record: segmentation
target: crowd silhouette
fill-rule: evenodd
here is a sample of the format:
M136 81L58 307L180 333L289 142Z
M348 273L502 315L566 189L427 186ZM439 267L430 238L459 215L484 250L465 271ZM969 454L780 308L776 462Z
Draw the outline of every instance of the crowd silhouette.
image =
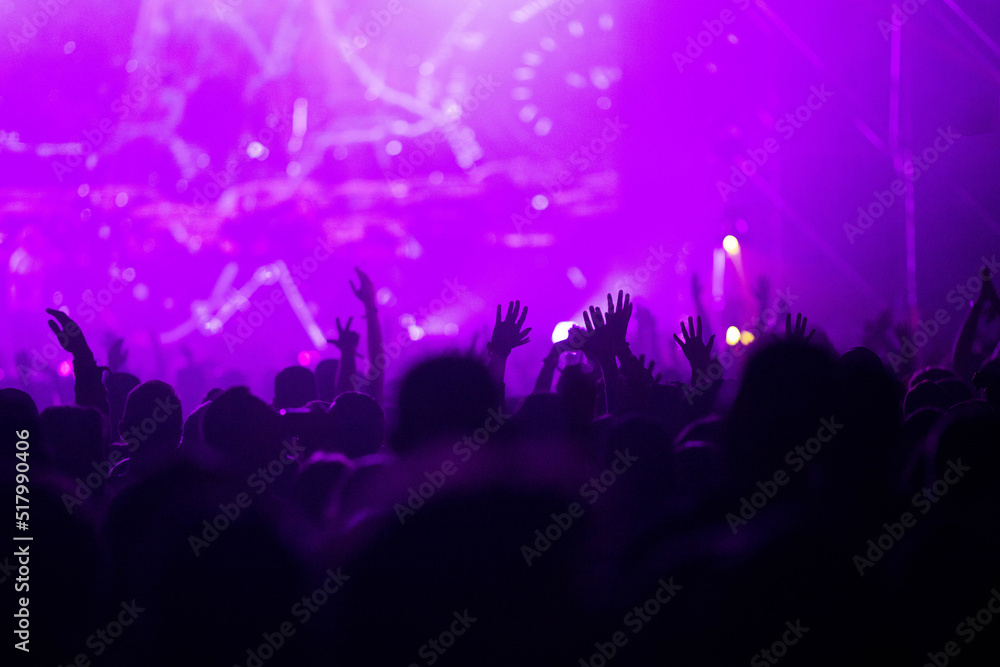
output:
M718 343L700 316L681 323L675 341L690 367L690 382L664 381L653 362L633 354L627 337L635 303L622 291L583 313L583 323L550 349L530 396L512 396L505 382L507 362L529 340L528 306L516 300L498 308L487 348L420 361L388 392L384 370L394 354L383 341L372 280L360 270L353 290L365 314L365 355L351 318L337 323L339 359L281 370L268 401L240 385L214 387L194 405L166 381L129 374L121 341L114 344L102 368L79 325L63 312L48 309L50 327L72 359L75 381L73 402L38 410L30 394L15 388L0 389L5 497L14 496L14 432L30 432L30 500L34 535L31 582L31 659L58 665L583 665L987 665L1000 654L1000 518L1000 366L985 315L1000 311L991 280L974 300L947 365L895 368L869 346L838 351L800 315L786 313L747 345ZM16 577L5 562L3 588L12 592Z

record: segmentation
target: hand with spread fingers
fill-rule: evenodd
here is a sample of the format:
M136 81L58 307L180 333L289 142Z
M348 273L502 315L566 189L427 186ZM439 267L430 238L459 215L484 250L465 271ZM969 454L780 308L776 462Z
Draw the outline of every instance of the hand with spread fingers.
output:
M806 335L807 325L808 319L804 317L798 312L795 324L793 329L791 319L791 315L789 312L786 316L786 323L785 327L787 339L792 339L802 341L808 343L815 333L815 328Z
M617 297L617 306L613 300L612 294L608 293L608 307L605 317L605 325L609 330L608 334L611 338L612 347L615 353L620 356L628 351L626 337L627 328L633 311L633 304L630 299L630 295L620 290Z
M520 301L511 301L508 306L506 317L502 318L502 306L498 305L495 325L492 336L487 348L491 356L507 357L514 348L527 344L530 340L528 336L532 327L522 328L527 316L528 308L521 309Z
M687 329L683 321L679 324L684 338L683 342L676 334L672 335L692 367L692 377L698 370L707 371L711 361L711 351L714 344L715 336L711 336L706 344L703 340L702 318L698 316L697 321L697 329L695 329L695 319L689 316Z

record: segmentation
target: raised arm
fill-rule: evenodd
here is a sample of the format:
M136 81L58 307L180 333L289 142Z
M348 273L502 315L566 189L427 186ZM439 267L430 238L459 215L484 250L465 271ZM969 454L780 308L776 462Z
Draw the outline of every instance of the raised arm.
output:
M357 375L356 353L360 338L358 333L350 329L353 317L348 318L346 326L342 326L339 317L336 321L339 338L326 341L338 347L341 353L340 365L337 386L337 394L357 390L352 383L352 378Z
M691 384L685 392L689 404L694 407L694 414L700 415L707 414L710 410L720 389L723 369L720 363L712 358L711 351L714 344L715 336L711 336L707 343L703 340L702 319L698 317L696 330L694 318L689 317L686 329L683 321L679 324L684 338L683 342L675 333L673 337L691 366ZM713 369L716 373L715 378L711 377Z
M965 383L971 383L973 376L984 359L986 354L976 354L973 348L983 310L987 303L991 303L995 311L1000 313L1000 300L991 279L982 282L982 289L977 296L963 325L956 339L953 354L953 369ZM997 340L987 341L986 349L992 349Z
M488 368L492 377L501 389L505 405L505 372L507 359L514 348L530 343L529 335L531 328L522 328L527 317L528 307L521 310L520 301L511 301L508 306L506 317L502 318L502 306L498 304L495 324L491 340L487 345L489 356Z
M355 295L364 305L367 330L368 356L370 365L377 369L377 358L384 353L382 335L375 298L375 289L373 283L367 274L355 267L359 280L359 286L355 286L353 281L348 281ZM373 373L369 392L379 404L383 404L384 388L385 381L383 372Z
M75 403L79 406L96 408L108 419L110 411L106 390L102 381L102 370L98 367L92 351L86 341L82 331L76 322L63 312L55 309L45 309L52 318L48 323L64 350L72 354L73 358L75 381Z
M703 340L702 318L698 317L696 330L693 318L689 316L687 329L683 321L679 324L684 338L683 342L675 333L673 337L682 350L690 365L692 373L691 378L691 385L696 386L699 375L706 377L711 361L711 351L714 344L715 336L711 336L706 344Z
M572 349L568 344L567 340L554 343L549 353L545 358L533 392L535 394L545 394L551 392L554 377L562 352Z
M604 377L607 411L613 413L618 410L621 387L621 379L616 357L626 363L630 363L634 359L626 339L626 332L633 308L629 296L619 290L617 308L611 294L608 294L608 308L606 314L602 315L600 308L592 306L583 313L587 332L587 341L583 347L587 356L598 363Z

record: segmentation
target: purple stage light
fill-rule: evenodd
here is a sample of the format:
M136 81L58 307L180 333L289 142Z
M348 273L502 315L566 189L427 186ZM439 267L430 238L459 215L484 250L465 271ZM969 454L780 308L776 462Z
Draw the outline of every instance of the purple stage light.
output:
M999 216L988 183L968 175L977 155L991 153L1000 121L995 82L987 76L995 26L977 4L923 10L885 38L867 9L740 1L713 7L605 0L400 3L390 10L384 2L298 3L169 1L118 6L75 0L41 26L18 28L31 3L15 2L0 84L0 246L3 250L5 321L37 318L58 291L68 312L94 311L91 327L136 341L132 362L146 370L218 357L226 368L252 368L255 376L296 362L300 349L325 353L333 321L357 309L346 283L355 264L372 273L389 338L401 334L428 351L462 343L489 321L492 304L520 296L545 330L580 310L580 291L630 289L664 323L695 310L692 275L708 277L716 329L746 320L757 309L759 277L802 293L841 344L885 306L933 304L938 296L920 266L960 274L957 256L973 232L946 233L931 212L958 181L966 230ZM902 200L860 237L846 243L842 227L898 177L908 185ZM904 163L952 124L963 138L917 181L903 171ZM8 381L14 377L16 351L34 346L28 330L7 325L0 332ZM426 310L449 280L468 291L436 314ZM126 266L136 273L107 303L91 303ZM943 24L955 49L925 38L917 28ZM925 77L950 90L949 97L921 93ZM808 106L814 89L830 91L820 110ZM512 388L530 390L530 378L513 373ZM738 238L739 251L718 248L719 238ZM972 71L952 84L941 71ZM651 334L646 352L666 355ZM937 252L937 242L954 243L951 254ZM833 289L850 290L847 309ZM400 315L427 311L403 326Z

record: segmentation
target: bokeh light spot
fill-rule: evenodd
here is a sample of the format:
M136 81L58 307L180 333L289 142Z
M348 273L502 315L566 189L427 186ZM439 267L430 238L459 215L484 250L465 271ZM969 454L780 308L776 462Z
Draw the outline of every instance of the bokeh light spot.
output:
M726 336L726 341L728 345L733 346L739 342L741 337L741 333L737 326L731 326L727 329Z
M576 324L571 321L564 321L557 323L552 334L552 343L556 343L567 339L571 328Z
M553 121L547 117L542 117L536 124L534 130L537 136L546 136L551 130L553 126Z

